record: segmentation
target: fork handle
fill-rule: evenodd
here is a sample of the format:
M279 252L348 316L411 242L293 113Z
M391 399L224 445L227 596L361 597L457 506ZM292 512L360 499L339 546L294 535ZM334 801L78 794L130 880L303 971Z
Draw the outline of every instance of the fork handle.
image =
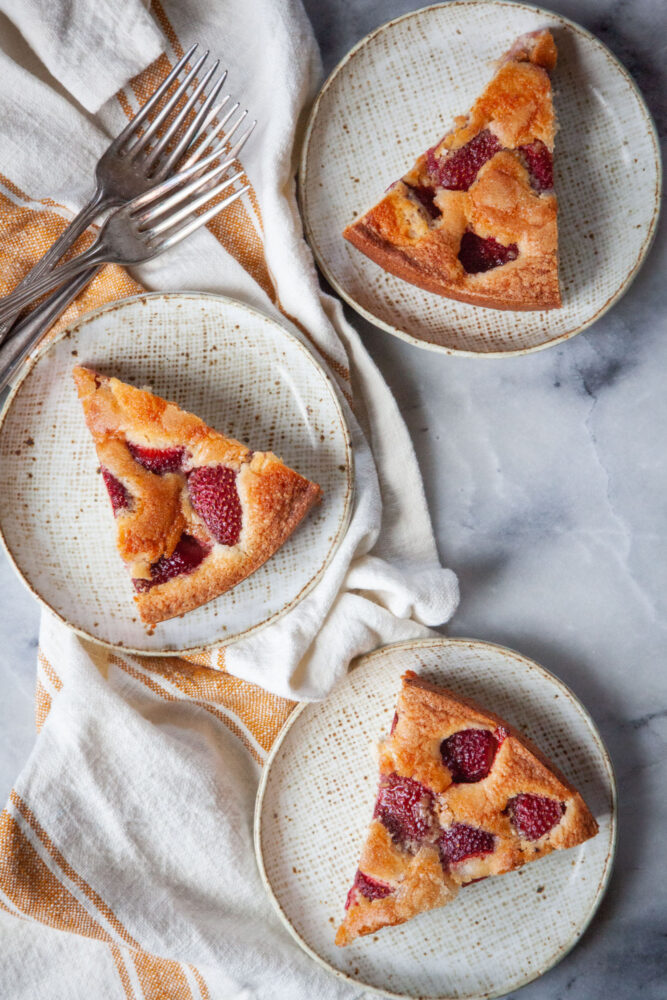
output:
M55 242L39 260L10 294L0 299L0 344L5 340L14 322L26 304L42 293L33 293L32 289L36 281L50 271L58 261L103 210L115 204L115 200L107 197L98 186L90 200L71 221ZM30 292L30 297L25 303L19 296ZM20 300L24 304L18 304Z
M68 262L57 267L34 279L25 290L12 292L0 307L0 321L6 321L8 315L14 314L14 309L21 310L31 302L91 267L102 263L105 256L98 238L91 247Z
M27 356L57 318L92 279L99 269L94 267L73 278L62 288L34 310L31 314L12 328L9 340L0 347L0 392L11 383Z

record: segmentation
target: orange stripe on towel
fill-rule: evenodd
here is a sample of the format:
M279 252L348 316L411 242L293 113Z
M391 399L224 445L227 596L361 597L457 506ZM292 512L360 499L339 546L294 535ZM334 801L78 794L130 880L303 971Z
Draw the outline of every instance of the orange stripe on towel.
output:
M278 733L297 703L270 693L256 685L215 669L190 663L182 659L172 658L142 657L141 664L153 673L162 677L193 701L208 708L219 705L229 710L243 723L264 750L268 752Z
M194 977L200 992L201 1000L210 1000L210 995L205 982L199 970L194 965L187 965Z
M109 662L115 665L165 700L172 702L182 702L181 698L167 690L163 686L130 665L130 663L112 654L109 657ZM261 765L263 760L241 729L232 719L203 700L191 700L191 703L196 705L213 716L222 723L240 740L256 762ZM162 662L155 659L155 663Z
M125 962L121 950L115 945L110 945L110 949L112 957L117 968L118 972L127 1000L136 1000L136 993L132 987Z
M132 956L145 1000L188 1000L192 1000L193 996L182 966L179 962L154 956L142 951L132 953Z
M54 928L102 940L109 940L108 933L84 908L49 869L39 856L13 817L4 810L0 815L0 886L4 893L23 914Z
M139 944L126 930L112 911L102 898L72 867L55 845L38 821L32 811L13 789L10 795L10 800L33 830L40 841L65 875L75 884L94 905L124 941L132 947L138 948Z
M52 700L50 695L43 686L39 678L36 683L35 702L35 723L37 731L40 731L50 711Z
M67 221L51 209L37 210L16 203L0 192L0 239L3 249L0 259L0 296L6 294L14 288L60 235L67 225ZM125 270L117 265L107 265L100 272L50 328L48 336L52 337L60 330L72 323L81 315L108 302L135 294L143 290L142 286L129 276ZM94 237L90 231L79 238L72 253L77 252L89 245ZM29 202L29 197L20 191L22 199Z
M51 664L47 659L41 649L38 649L38 661L39 665L48 679L56 690L60 691L62 687L62 681Z

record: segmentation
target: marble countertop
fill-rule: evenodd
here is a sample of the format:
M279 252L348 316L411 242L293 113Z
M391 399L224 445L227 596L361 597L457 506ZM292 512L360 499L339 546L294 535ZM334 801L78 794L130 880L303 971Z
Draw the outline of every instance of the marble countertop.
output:
M442 558L459 574L463 596L449 634L492 640L530 655L568 683L594 716L612 756L619 785L620 835L615 872L605 900L581 943L561 964L519 993L524 1000L558 1000L565 997L663 1000L667 986L667 869L663 863L667 808L664 769L667 753L667 474L664 457L667 434L667 301L665 220L642 272L620 303L593 327L565 344L530 356L495 361L436 356L403 343L347 312L397 397L418 454ZM0 797L4 800L34 741L34 688L39 609L0 554ZM550 7L580 22L604 41L635 76L660 127L660 100L666 89L662 48L667 21L661 0L552 0ZM305 0L321 45L327 72L366 31L420 4L406 0Z

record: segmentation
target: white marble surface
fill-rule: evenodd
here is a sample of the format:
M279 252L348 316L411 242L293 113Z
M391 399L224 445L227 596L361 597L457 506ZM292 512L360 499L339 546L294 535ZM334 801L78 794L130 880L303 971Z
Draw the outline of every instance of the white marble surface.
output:
M664 456L667 433L667 312L665 227L664 223L644 268L624 299L592 328L564 345L528 357L496 361L440 357L411 347L349 314L398 398L420 460L442 557L460 576L463 600L449 632L504 643L532 656L567 682L591 711L611 752L619 784L620 836L616 868L607 897L582 942L559 966L520 992L525 1000L608 997L617 1000L663 1000L667 993L667 868L665 864L667 724L667 473ZM3 800L34 742L34 678L39 610L0 555L0 796ZM553 0L551 7L590 28L622 59L641 87L658 122L665 88L664 51L667 17L663 0ZM306 0L328 71L355 41L384 21L419 5L409 0Z

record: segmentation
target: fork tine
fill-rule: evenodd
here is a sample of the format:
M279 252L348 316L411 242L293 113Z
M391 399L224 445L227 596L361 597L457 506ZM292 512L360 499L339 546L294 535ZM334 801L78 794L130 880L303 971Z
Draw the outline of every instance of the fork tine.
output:
M243 121L244 121L248 114L247 108L237 120L227 133L225 137L227 141L229 141Z
M136 159L137 155L144 149L152 136L187 90L192 80L199 71L209 54L208 50L198 60L174 93L155 117L142 136L125 153L132 159Z
M165 195L171 190L182 185L187 181L200 175L203 170L215 162L223 151L222 146L217 148L202 161L184 171L179 171L141 195L132 200L132 212L133 216L143 208ZM229 156L220 167L220 171L227 169L232 165L233 159Z
M229 151L227 159L230 163L237 159L239 153L254 130L257 124L257 120L253 120L253 121L236 143ZM228 142L229 134L225 139L224 143L218 148L222 150L223 146Z
M253 120L251 124L233 146L227 151L229 137L236 129L236 125L222 140L204 159L200 160L198 156L192 156L188 162L195 161L194 165L185 169L181 169L175 177L193 176L197 174L217 158L225 156L225 165L228 167L233 164L241 150L257 125L257 120ZM199 148L196 153L201 153ZM210 144L207 139L206 145Z
M160 253L172 247L184 239L201 226L206 224L228 205L237 200L250 189L250 185L247 185L242 188L234 192L221 202L213 206L208 210L200 215L196 216L192 221L182 226L160 243L159 251ZM209 198L214 196L214 191L208 195Z
M120 147L134 134L141 123L166 92L183 68L198 47L198 43L194 43L144 105L140 108L136 114L119 134L114 141Z
M220 102L209 111L202 123L199 131L202 136L205 133L211 123L219 114L231 98L229 94L226 94ZM218 130L218 126L216 126L216 131ZM236 106L238 107L238 101Z
M199 159L205 150L221 132L227 122L239 108L239 101L235 103L224 116L213 130L187 160L181 165L181 169L187 169Z
M164 199L162 195L154 203L141 213L132 212L132 216L138 225L140 229L146 229L147 225L166 213L182 202L190 198L208 185L210 187L214 181L218 180L230 165L226 163L215 166L203 175L197 176L186 185Z
M162 213L164 205L177 203L199 190L206 183L229 167L228 163L215 166L202 176L202 165L200 162L195 169L191 169L183 173L179 172L170 179L159 184L132 201L130 205L131 214L135 219L139 210L146 208L149 210L141 214L141 219L150 219ZM166 201L163 196L172 188L178 186L177 181L183 183L188 178L188 182L178 191L178 197L171 195Z
M229 118L239 106L238 101L234 109L231 110L195 152L183 165L183 169L188 169L190 165L196 162L203 151L220 132ZM222 141L217 148L219 156L226 151L225 148L240 125L246 119L248 112L246 109L228 132L224 136ZM255 119L244 135L241 142L234 148L236 152L229 151L227 159L232 161L249 136L257 123Z
M183 121L191 110L206 86L219 67L219 59L214 64L195 87L192 93L184 105L169 124L164 133L146 159L146 168L149 173L151 168L156 163L160 155L180 127Z
M239 153L254 130L257 124L257 119L253 121L243 134L231 148L227 150L229 139L236 130L241 121L245 118L246 112L241 117L229 133L225 135L219 145L201 161L194 164L195 169L191 166L185 172L189 175L193 174L195 175L207 165L218 157L225 155L225 168L231 166L237 158ZM191 159L197 160L197 157L192 157Z
M173 227L224 190L225 190L242 177L241 171L211 188L211 182L221 175L222 171L218 167L192 183L188 188L178 192L164 203L160 203L155 209L146 213L142 218L142 222L149 223L166 212L170 212L162 221L158 222L145 231L148 239L152 239L164 231ZM190 198L182 208L176 211L169 211L177 204ZM197 197L191 197L202 188L206 189Z
M176 145L154 175L155 180L159 180L166 176L192 142L197 135L201 134L205 127L205 123L210 117L210 110L227 78L227 70L226 70L215 84L201 107L197 112L194 118ZM203 88L202 86L195 92L197 98ZM223 101L218 107L218 110L227 102Z
M199 176L204 169L212 164L225 152L226 139L204 158L186 170L182 170L172 176L144 194L137 197L132 202L134 215L147 205L164 196L171 190L182 185L191 178ZM221 174L233 164L245 143L252 133L256 124L255 120L229 152L224 160L216 170ZM144 220L144 215L138 217Z

